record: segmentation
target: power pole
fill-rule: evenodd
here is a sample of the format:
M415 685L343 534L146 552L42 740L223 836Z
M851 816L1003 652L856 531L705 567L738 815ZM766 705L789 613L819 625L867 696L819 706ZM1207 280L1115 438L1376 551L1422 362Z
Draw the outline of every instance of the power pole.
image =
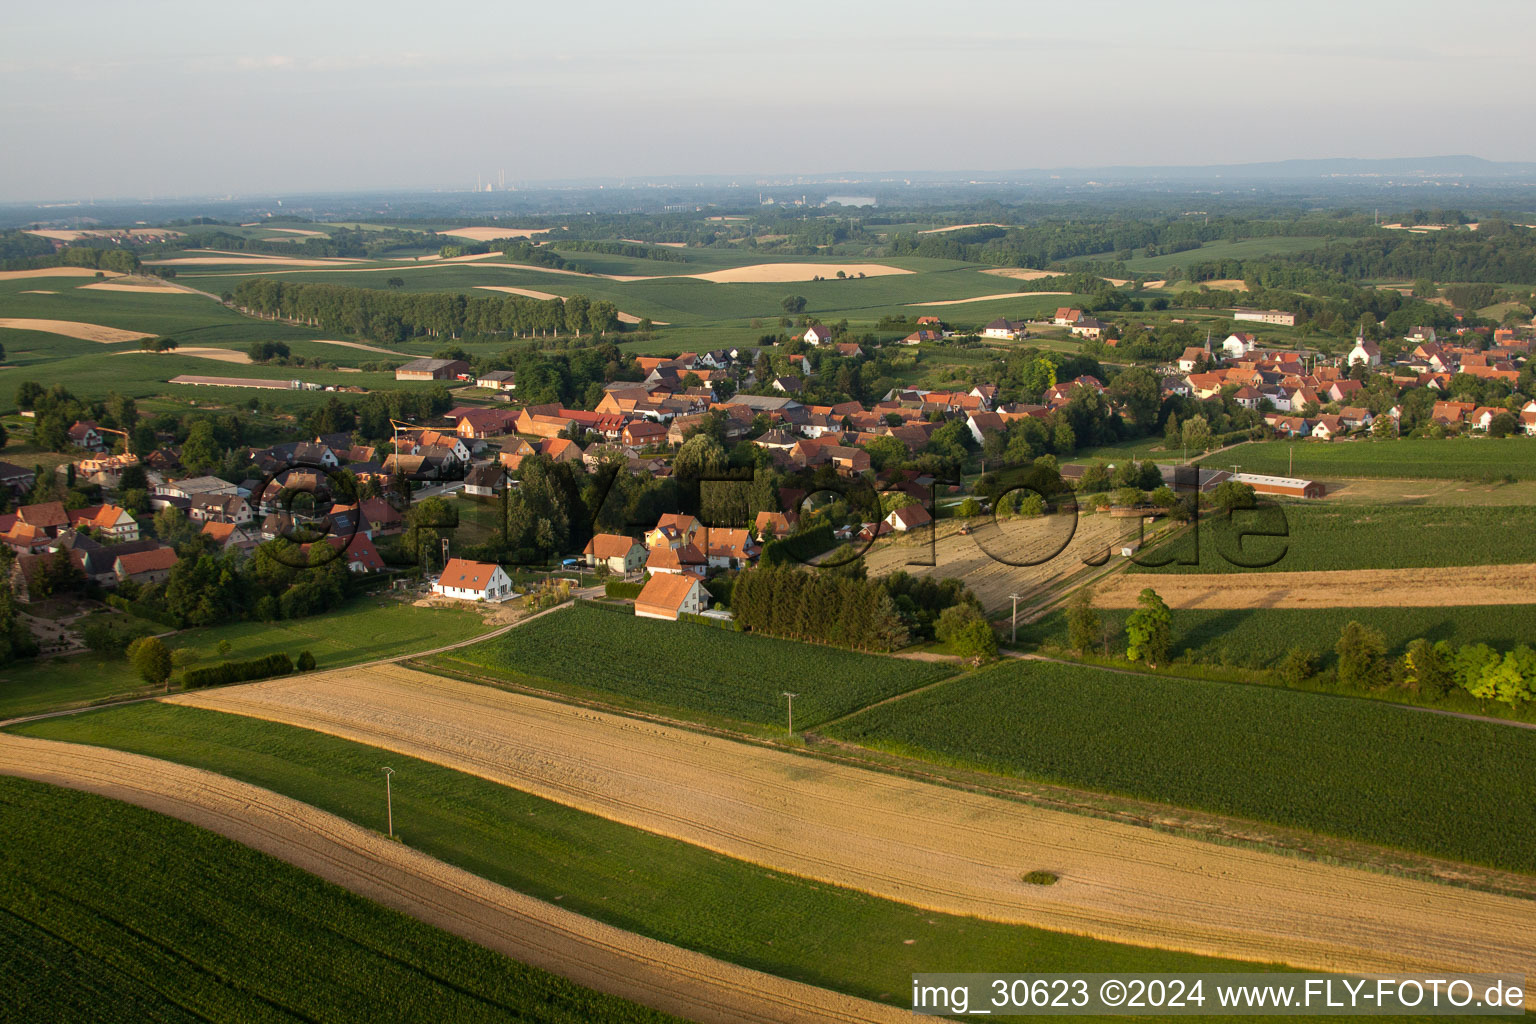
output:
M788 735L792 740L793 734L793 699L799 694L787 692L781 692L788 700Z
M393 839L392 818L392 804L391 777L394 771L391 767L382 767L380 770L385 774L386 780L386 790L388 834Z
M1020 596L1016 594L1009 594L1013 604L1013 608L1011 620L1011 635L1010 646L1016 646L1017 605Z

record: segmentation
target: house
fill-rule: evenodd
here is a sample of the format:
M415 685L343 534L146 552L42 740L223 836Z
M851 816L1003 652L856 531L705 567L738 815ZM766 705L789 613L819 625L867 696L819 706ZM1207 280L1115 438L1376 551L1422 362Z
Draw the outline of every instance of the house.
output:
M395 369L395 379L401 381L456 380L461 375L468 374L471 368L467 362L460 360L421 358L403 364Z
M1027 327L1024 323L1010 320L1006 318L999 317L985 325L981 333L983 338L1006 340L1014 340L1024 336Z
M119 581L131 580L143 584L164 582L168 578L178 559L174 549L167 546L160 546L148 550L119 554L114 562L114 573Z
M1475 407L1473 403L1449 401L1435 402L1431 413L1431 420L1446 426L1460 426Z
M1310 436L1315 439L1322 440L1330 440L1345 433L1347 429L1338 415L1323 415L1313 421Z
M1252 410L1258 409L1264 396L1257 389L1245 385L1237 389L1232 396L1235 403L1244 408Z
M624 426L621 436L622 443L634 447L643 447L663 443L667 435L667 428L658 423L648 419L632 420Z
M31 470L5 462L0 462L0 484L11 490L13 494L19 496L31 491L36 481L35 471Z
M995 412L979 412L969 414L967 418L967 426L972 436L978 444L984 443L986 434L990 432L1000 433L1005 431L1007 425L1002 415Z
M699 548L690 542L674 548L664 545L652 547L647 556L644 568L652 574L687 574L703 576L707 566L707 558Z
M802 390L802 380L798 377L791 375L787 376L775 377L772 383L774 390L788 394L797 393Z
M859 345L855 343L839 343L834 346L835 353L841 357L857 359L863 358L864 354ZM921 325L922 321L920 318L919 322Z
M1177 368L1184 373L1193 373L1198 365L1210 360L1210 352L1205 348L1197 346L1191 346L1186 348L1177 361Z
M62 502L54 501L30 505L21 506L16 513L19 522L40 531L50 538L58 536L59 531L70 525L70 518Z
M802 338L808 345L817 346L832 342L832 332L830 328L818 324L808 327Z
M477 387L499 391L510 391L515 390L515 372L510 370L497 370L482 373L476 378Z
M1346 363L1351 366L1360 363L1372 368L1381 364L1381 352L1379 347L1375 342L1367 340L1362 337L1357 337L1356 343L1347 356Z
M615 574L627 574L638 571L645 566L647 558L647 548L629 536L610 534L596 534L582 552L587 565L595 568L604 567Z
M1233 310L1233 320L1257 322L1285 326L1295 326L1296 318L1294 313L1276 310L1259 310L1239 307Z
M704 531L704 552L708 566L712 568L739 569L748 566L758 553L757 548L747 530L743 529L711 528Z
M208 521L203 524L201 534L208 537L222 550L232 550L247 551L255 546L257 542L249 533L240 526L230 523Z
M134 541L139 539L139 528L135 519L124 508L106 504L71 510L67 513L70 525L77 531L98 531L113 542L124 541Z
M98 429L98 425L93 421L75 421L68 430L68 435L72 444L76 447L92 451L104 451L106 446Z
M1077 323L1083 316L1081 309L1068 307L1058 307L1052 316L1052 323L1056 326L1071 326Z
M1340 408L1339 417L1346 428L1355 429L1369 427L1375 418L1368 408L1355 406L1345 406Z
M456 558L450 558L432 589L433 593L452 598L479 601L503 601L514 595L511 580L499 565Z
M1235 332L1227 337L1221 346L1227 358L1238 359L1253 352L1257 345L1256 339L1253 335L1242 332Z
M359 504L360 511L371 528L370 532L372 536L382 536L400 533L404 528L404 517L402 512L384 498L363 498Z
M462 441L468 441L504 435L512 429L516 421L517 415L509 410L473 409L466 411L458 417L455 428L455 433Z
M1325 392L1331 402L1343 402L1351 396L1364 390L1364 386L1362 382L1347 378L1333 381Z
M1437 341L1436 333L1434 328L1425 326L1415 326L1406 334L1406 340L1419 345L1435 345Z
M1075 336L1090 339L1097 339L1101 338L1106 328L1104 323L1095 318L1083 316L1070 326L1070 333Z
M765 541L777 537L784 537L792 534L799 521L799 514L792 512L778 512L760 511L755 519L754 528L758 538ZM1536 414L1532 414L1535 419Z
M942 335L937 331L924 329L916 331L900 340L902 345L912 346L927 342L936 342L942 340Z
M173 480L155 487L156 495L189 499L198 494L224 495L235 496L240 494L240 487L216 477L203 476Z
M580 461L583 453L579 445L574 441L564 438L555 437L542 440L534 447L537 452L546 456L556 463Z
M492 463L485 463L471 468L465 478L464 493L488 498L500 493L505 484L507 470L503 467Z
M369 537L360 533L349 535L336 535L325 537L323 541L339 552L349 571L356 573L378 572L386 569L386 564ZM307 557L309 545L302 545L303 552Z
M646 548L668 547L675 548L692 543L699 529L699 521L690 515L668 513L660 516L656 526L646 534L645 542Z
M231 523L242 526L251 522L254 516L251 506L245 499L237 495L209 494L200 493L190 498L186 511L189 518L194 521Z
M904 532L930 524L933 520L925 508L919 504L913 504L896 509L883 520L895 530Z
M635 616L640 617L675 621L683 614L700 614L708 605L708 594L699 578L662 573L651 577L635 600Z
M1470 425L1475 429L1486 432L1490 427L1493 419L1498 415L1507 411L1502 407L1481 406L1474 409L1469 418Z

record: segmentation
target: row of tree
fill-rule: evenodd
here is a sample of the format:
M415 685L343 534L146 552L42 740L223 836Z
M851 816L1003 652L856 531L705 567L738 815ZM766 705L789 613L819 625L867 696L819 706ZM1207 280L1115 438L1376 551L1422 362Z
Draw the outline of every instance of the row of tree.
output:
M731 593L731 609L738 630L861 650L886 652L905 646L909 635L890 593L881 583L838 573L804 571L787 567L760 567L741 572Z

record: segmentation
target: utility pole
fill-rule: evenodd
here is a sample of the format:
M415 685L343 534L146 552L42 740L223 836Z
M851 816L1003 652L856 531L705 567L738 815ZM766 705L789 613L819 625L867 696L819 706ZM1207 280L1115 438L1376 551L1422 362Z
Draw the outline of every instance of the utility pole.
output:
M391 777L394 771L391 767L382 767L380 770L385 774L386 782L387 815L388 827L388 834L393 839L392 818L392 804Z
M1017 605L1020 596L1016 594L1009 594L1013 604L1013 608L1011 620L1011 635L1010 646L1016 646Z
M793 699L799 694L787 692L781 692L788 700L788 735L792 740L793 734Z

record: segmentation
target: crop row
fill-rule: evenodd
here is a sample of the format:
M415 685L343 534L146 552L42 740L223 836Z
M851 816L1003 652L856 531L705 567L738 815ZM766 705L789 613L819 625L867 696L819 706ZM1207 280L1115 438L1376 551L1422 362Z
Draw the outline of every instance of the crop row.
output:
M1194 531L1186 532L1166 546L1146 552L1144 562L1175 556L1175 562L1156 568L1132 565L1131 572L1150 573L1276 572L1488 565L1536 561L1536 507L1394 506L1286 502L1248 511L1235 511L1230 519L1222 512L1208 512Z
M828 730L843 739L950 760L988 770L1133 796L1518 871L1536 871L1536 806L1530 801L1530 766L1536 763L1536 732L1360 700L1272 688L1115 673L1089 667L1013 662L871 709Z
M953 670L948 665L892 658L745 634L689 622L670 622L615 615L580 606L545 616L492 640L455 651L445 665L457 661L500 672L510 672L678 710L758 723L782 723L786 716L785 691L795 693L795 725L810 727L945 676Z
M240 844L167 817L97 796L0 776L0 830L6 837L6 870L0 874L0 965L5 965L6 990L1 1017L26 1022L287 1022L327 1020L494 1022L512 1019L550 1024L666 1022L674 1018L586 989L395 913Z

